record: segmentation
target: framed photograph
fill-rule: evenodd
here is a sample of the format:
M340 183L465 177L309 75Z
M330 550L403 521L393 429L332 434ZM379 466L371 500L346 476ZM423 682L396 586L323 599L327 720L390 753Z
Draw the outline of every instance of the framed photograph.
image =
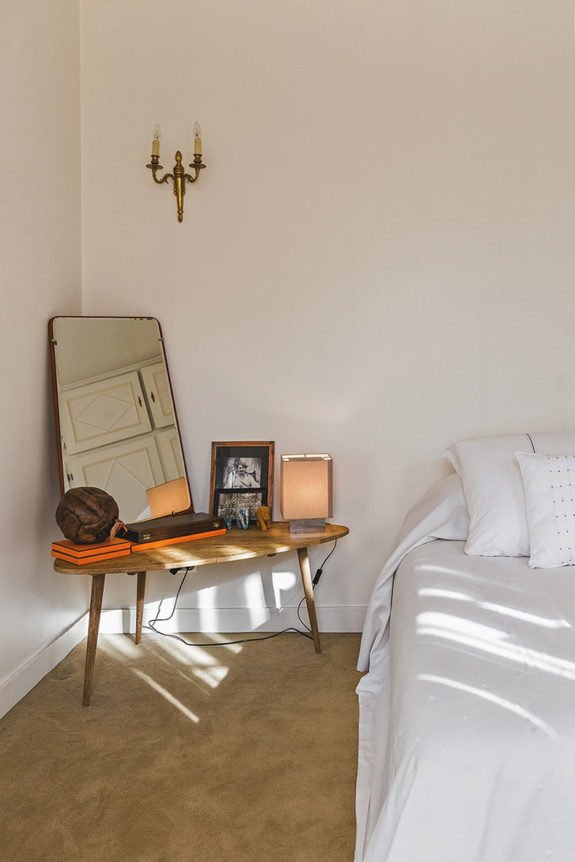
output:
M263 505L272 509L273 495L274 441L260 442L212 442L210 494L211 513L219 517L230 517L235 520L239 510L249 510L249 521L255 521L257 508Z

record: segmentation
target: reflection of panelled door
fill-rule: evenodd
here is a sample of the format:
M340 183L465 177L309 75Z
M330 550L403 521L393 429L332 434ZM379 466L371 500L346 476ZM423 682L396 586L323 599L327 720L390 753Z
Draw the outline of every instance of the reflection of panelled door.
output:
M142 368L141 373L143 382L154 423L157 428L174 425L174 414L169 383L164 364L157 363Z
M60 411L63 453L67 487L92 486L101 488L122 501L121 517L128 522L146 515L146 489L185 475L183 460L174 414L169 384L164 364L160 362L64 389L60 393Z
M177 430L173 427L159 432L156 436L156 441L165 476L165 481L170 481L184 476L185 472Z
M110 379L73 388L61 392L62 430L66 454L73 454L151 431L151 424L144 401L142 389L137 372L131 372Z
M150 435L115 444L81 454L68 459L66 469L69 476L70 487L87 486L100 488L111 494L114 498L122 500L122 517L131 520L141 517L145 509L146 489L162 484L165 480L154 437Z

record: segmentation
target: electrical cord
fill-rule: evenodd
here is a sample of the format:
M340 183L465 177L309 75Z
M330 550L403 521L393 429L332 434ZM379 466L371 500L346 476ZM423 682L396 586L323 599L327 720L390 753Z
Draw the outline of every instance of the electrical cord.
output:
M325 558L322 564L317 570L312 582L314 589L318 584L320 579L323 573L323 568L326 564L334 552L336 548L338 539L334 540L334 545L332 549Z
M288 627L282 630L269 635L252 638L241 639L216 643L204 643L190 642L176 634L159 631L154 625L158 622L162 622L171 620L177 607L179 596L191 568L186 568L175 597L173 607L171 613L166 617L161 618L159 614L161 610L162 601L158 609L158 615L148 623L145 627L157 634L174 639L179 641L187 646L196 646L204 648L221 647L238 644L247 643L256 640L267 640L289 632L297 633L309 639L313 639L308 634L294 627ZM171 570L172 574L177 574L181 569Z
M338 540L336 539L332 549L322 562L321 566L317 569L314 577L312 581L312 585L314 589L318 584L323 572L324 567L335 550ZM307 631L311 633L311 629L302 618L300 613L301 607L306 598L304 594L298 605L296 610L298 619L300 623Z
M300 614L301 607L305 599L305 594L300 601L298 605L296 610L298 619L300 623L307 631L311 633L311 629L308 625L302 618Z
M176 610L179 597L188 574L195 567L186 567L175 597L171 613L166 617L160 617L163 598L160 602L156 616L144 627L159 635L177 640L187 646L195 646L204 648L221 647L271 639L286 633L296 633L308 639L313 639L310 628L301 617L300 612L305 596L301 600L297 607L297 613L298 619L306 631L301 630L295 627L288 627L280 631L264 636L214 643L204 643L190 642L176 634L159 631L155 626L156 623L168 621L172 619ZM335 550L337 543L336 538L333 548L316 571L312 584L315 589L323 573L323 568ZM169 570L172 575L176 575L183 569L178 568Z

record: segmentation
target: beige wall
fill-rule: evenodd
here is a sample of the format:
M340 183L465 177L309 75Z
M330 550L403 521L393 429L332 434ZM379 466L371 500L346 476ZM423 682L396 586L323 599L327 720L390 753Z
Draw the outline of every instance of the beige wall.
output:
M161 319L170 357L196 508L207 507L211 439L275 439L279 451L330 450L335 460L335 520L350 524L352 532L331 560L317 599L323 607L345 606L341 619L355 620L408 507L443 470L441 449L460 436L525 429L561 429L575 426L573 329L575 254L575 57L571 0L478 1L378 0L193 0L101 0L82 3L83 89L84 313L151 314ZM207 171L187 196L185 222L178 225L171 191L153 185L147 170L152 125L162 123L162 163L170 168L177 147L190 157L193 119L203 122ZM247 563L243 569L203 573L194 580L183 601L220 607L269 601L268 581ZM127 603L130 594L117 587L108 592L108 604ZM295 563L284 559L261 571L287 572ZM158 593L173 586L167 575L153 581Z
M9 703L2 698L12 676L42 647L52 642L87 609L87 585L53 573L48 545L57 532L53 516L58 500L58 491L48 372L47 322L50 315L80 311L80 215L79 36L77 3L72 0L9 0L2 4L2 25L0 35L0 107L3 161L2 204L0 211L0 257L3 420L2 424L0 522L2 526L2 558L0 580L0 709Z

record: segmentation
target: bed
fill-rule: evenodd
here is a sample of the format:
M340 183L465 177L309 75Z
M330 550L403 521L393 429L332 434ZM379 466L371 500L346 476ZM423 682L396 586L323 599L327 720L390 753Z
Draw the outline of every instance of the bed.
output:
M360 738L357 795L357 838L355 862L541 862L548 859L570 862L575 859L575 576L574 568L529 569L527 557L471 557L463 552L469 523L461 482L455 474L439 483L409 515L398 546L383 570L372 595L363 636L359 668L368 671L359 684Z

